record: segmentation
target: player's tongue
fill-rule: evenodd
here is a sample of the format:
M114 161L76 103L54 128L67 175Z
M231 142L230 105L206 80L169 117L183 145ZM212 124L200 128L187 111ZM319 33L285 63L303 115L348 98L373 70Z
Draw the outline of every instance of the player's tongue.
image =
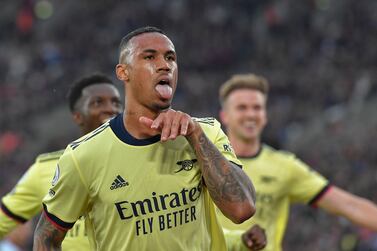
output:
M159 93L162 98L167 99L171 99L172 95L172 88L167 84L157 84L155 88L158 93Z

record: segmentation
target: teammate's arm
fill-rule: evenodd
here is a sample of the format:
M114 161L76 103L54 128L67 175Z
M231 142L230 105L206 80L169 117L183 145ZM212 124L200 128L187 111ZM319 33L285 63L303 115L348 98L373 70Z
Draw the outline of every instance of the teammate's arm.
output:
M24 247L28 245L33 235L34 228L33 221L29 220L31 221L28 221L24 224L18 226L12 231L4 238L5 241L15 245L15 246L20 247Z
M377 205L372 202L368 200L352 194L339 188L333 185L316 203L316 207L317 206L329 212L329 213L345 217L353 223L360 226L367 228L374 231L377 231Z
M38 166L38 162L35 162L28 170L18 182L12 191L2 198L1 204L0 219L0 239L9 233L19 225L24 223L28 220L32 218L40 212L41 208L41 202L44 195L45 191L43 191L39 182L42 170Z
M34 245L33 250L61 250L61 244L68 230L72 228L80 216L85 214L89 194L81 174L75 165L75 160L72 152L72 148L68 146L64 154L61 156L57 165L54 177L51 183L51 187L42 202L43 208L43 212L36 229L34 233Z
M201 168L204 180L210 194L217 207L222 211L224 215L236 223L240 223L251 217L255 212L255 192L252 183L245 173L237 166L228 161L207 137L198 123L193 120L189 115L169 109L169 110L161 114L154 120L144 117L140 117L140 122L147 126L160 132L162 141L173 140L180 135L185 136L194 150Z
M60 229L53 224L49 221L45 214L42 214L34 234L34 240L33 251L55 251L61 250L61 244L65 236L67 231L62 229Z
M10 217L1 210L0 211L0 239L4 238L4 237L14 229L18 227L21 223L20 223L16 221L12 218Z

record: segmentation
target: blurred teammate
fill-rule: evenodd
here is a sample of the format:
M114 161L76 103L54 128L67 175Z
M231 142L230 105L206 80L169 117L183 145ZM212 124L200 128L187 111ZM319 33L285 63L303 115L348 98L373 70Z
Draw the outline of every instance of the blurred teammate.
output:
M51 184L59 157L62 155L63 151L58 151L39 155L34 163L28 170L20 180L14 189L2 199L0 215L0 236L1 238L19 225L31 219L42 211L42 199L46 195ZM73 119L80 128L83 135L90 132L121 111L121 105L119 93L110 79L103 75L96 74L83 78L71 86L68 96L70 109L72 113ZM84 221L81 219L76 222L74 227L68 232L65 240L62 245L64 250L90 250L88 240L86 235Z
M265 250L274 251L281 250L281 244L287 222L290 204L295 202L302 203L322 208L332 214L343 216L355 224L377 231L377 209L376 205L367 200L351 194L331 184L323 177L298 159L291 153L276 150L260 141L261 134L267 122L266 105L268 90L268 81L262 77L251 74L236 75L221 86L220 93L220 99L222 106L220 117L227 128L227 134L236 154L243 164L244 170L254 182L257 194L257 214L250 220L245 222L241 225L234 225L222 216L220 221L226 229L233 230L233 234L228 234L227 239L233 250L248 250L242 243L240 235L247 230L254 224L258 224L266 230L268 243ZM243 238L245 244L248 238ZM248 231L244 236L248 237Z
M71 228L80 215L85 215L90 223L89 234L92 250L225 250L225 243L221 228L217 221L213 202L234 222L239 223L249 218L254 212L254 194L252 184L240 167L232 163L239 163L233 152L229 150L229 143L218 122L211 118L193 119L185 113L172 110L170 106L176 88L178 73L176 52L173 44L161 30L151 27L144 27L130 33L123 38L120 47L120 58L116 70L117 77L123 81L126 91L126 103L124 112L88 135L70 144L59 161L57 175L50 193L44 200L44 212L37 227L34 238L34 250L44 250L49 246L58 249L67 229Z

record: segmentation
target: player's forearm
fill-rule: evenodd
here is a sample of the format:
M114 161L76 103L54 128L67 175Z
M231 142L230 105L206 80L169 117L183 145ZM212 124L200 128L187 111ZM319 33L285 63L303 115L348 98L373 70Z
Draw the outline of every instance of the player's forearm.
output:
M377 205L368 200L360 197L356 197L354 202L349 206L349 210L343 215L355 224L369 229L374 231L377 232Z
M34 234L34 238L33 251L57 251L61 250L61 244L65 236L66 232L61 231L49 222L44 214L42 214Z
M2 239L14 229L19 225L19 223L10 217L0 210L0 239Z
M205 183L212 198L222 212L235 223L240 223L249 218L255 213L255 208L254 204L255 200L255 193L254 188L250 180L242 170L238 167L229 162L206 136L199 126L194 132L186 137L194 149L200 165Z
M31 220L27 222L19 225L12 231L6 236L6 240L7 240L16 245L21 247L25 245L27 243L29 243L30 239L32 236L34 227Z
M334 186L317 202L318 206L333 214L345 217L353 223L357 225L365 227L371 230L377 231L377 205L368 200L358 196L352 194L335 186Z

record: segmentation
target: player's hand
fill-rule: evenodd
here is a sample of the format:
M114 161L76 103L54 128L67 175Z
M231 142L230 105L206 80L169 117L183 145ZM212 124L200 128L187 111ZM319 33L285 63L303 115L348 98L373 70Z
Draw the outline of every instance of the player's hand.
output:
M254 225L241 236L242 240L245 246L250 250L255 251L263 249L266 246L267 242L267 238L264 229L262 228L258 225Z
M187 114L180 111L176 111L172 109L166 111L159 114L156 119L153 120L144 116L139 118L139 122L157 132L161 134L161 141L174 140L180 135L184 136L188 136L192 134L198 126L197 122L193 121L191 117Z

